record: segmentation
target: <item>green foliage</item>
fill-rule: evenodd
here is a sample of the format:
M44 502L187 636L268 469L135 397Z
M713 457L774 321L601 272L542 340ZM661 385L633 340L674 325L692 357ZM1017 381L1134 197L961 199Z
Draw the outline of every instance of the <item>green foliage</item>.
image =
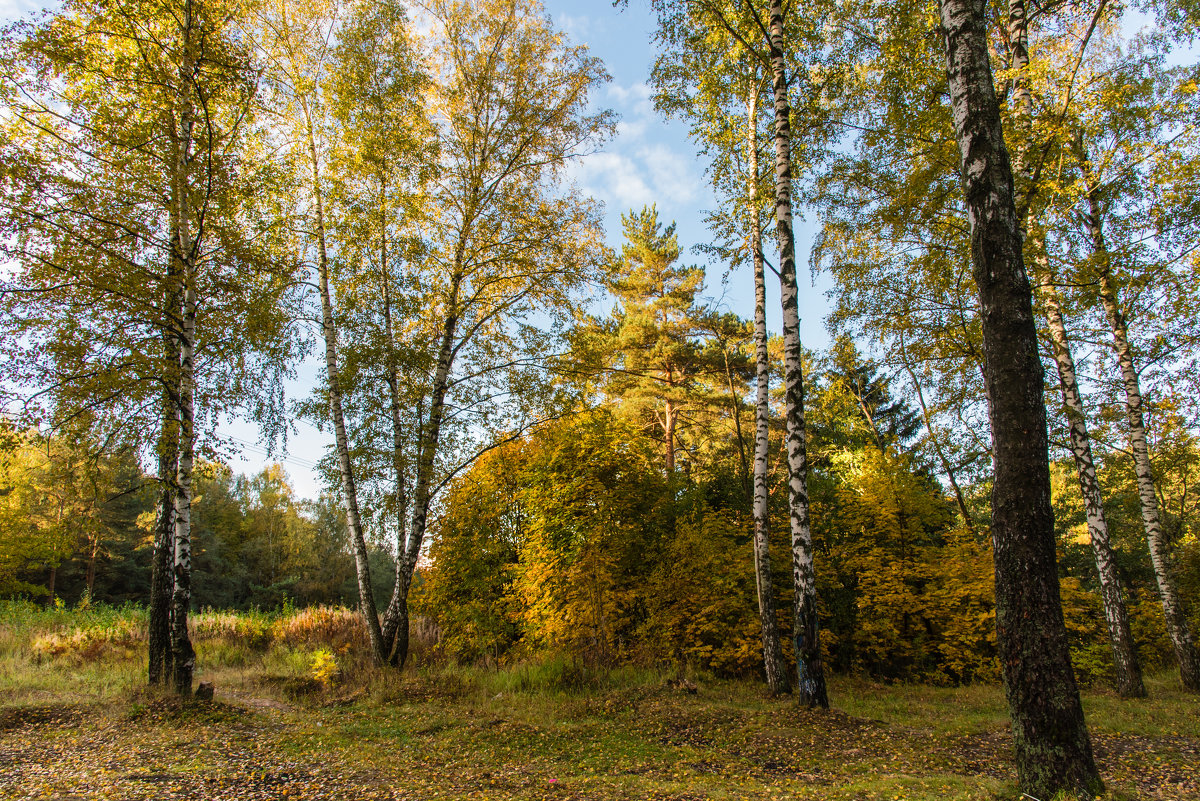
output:
M613 132L613 118L588 99L607 77L601 63L552 27L537 0L430 1L417 21L402 2L200 3L195 70L183 77L179 5L68 0L61 12L5 30L0 50L0 253L11 265L0 279L0 380L55 434L0 428L0 595L51 595L46 613L18 604L5 614L54 622L29 647L38 660L77 666L133 658L145 620L104 604L145 597L154 488L138 463L161 420L163 386L178 387L170 350L179 333L179 261L199 295L200 425L241 410L278 429L293 339L298 264L327 260L350 458L367 527L376 606L384 608L395 569L419 563L428 513L435 533L411 602L441 628L438 652L460 662L523 667L519 689L595 690L607 669L649 665L741 676L759 671L755 592L790 595L782 525L775 521L775 581L755 587L747 516L749 327L703 302L704 268L680 265L680 242L652 205L624 215L620 257L603 246L597 206L568 181L569 164ZM876 679L958 684L996 678L993 577L985 520L989 442L980 383L979 312L967 275L965 220L933 4L858 0L792 7L782 24L794 106L791 168L798 185L809 181L822 228L812 260L834 277L833 348L807 356L810 476L823 644L829 665ZM1131 41L1112 7L1057 6L1037 13L1035 61L1018 74L1005 28L997 26L994 56L1030 231L1075 329L1118 566L1130 589L1132 625L1147 668L1170 664L1130 461L1114 444L1125 437L1122 390L1109 380L1095 276L1111 272L1145 388L1160 505L1176 578L1200 623L1200 519L1192 480L1198 464L1196 241L1200 223L1196 66L1170 67L1171 44L1194 33L1195 4L1149 3L1168 27ZM357 594L346 521L335 496L300 502L277 465L249 479L211 461L195 472L193 603L223 610L196 616L195 637L231 666L265 658L291 678L329 687L363 649L361 628L342 604ZM761 4L655 2L661 48L652 79L660 109L687 117L723 206L710 216L718 240L700 249L738 265L770 187L767 153L753 153L761 175L748 176L752 135L768 123ZM1054 468L1063 608L1078 676L1096 682L1111 670L1091 558L1069 467ZM607 320L584 319L580 299L603 274L617 306ZM784 471L777 457L769 480L772 521L786 519ZM1079 224L1094 193L1108 246ZM965 519L931 473L935 453ZM304 409L324 419L328 396L322 387ZM1029 118L1015 101L1018 84L1031 90ZM573 338L573 362L552 355ZM777 414L769 451L779 457Z
M522 573L514 588L522 603L521 620L533 644L566 649L590 664L608 664L628 656L646 602L644 580L655 560L673 516L661 473L653 468L648 444L630 425L603 413L587 415L536 438L527 498L529 513L528 535L520 549Z
M276 608L288 601L304 605L342 602L347 597L344 586L354 573L347 547L344 518L335 500L327 495L315 503L296 500L285 473L277 464L252 477L235 476L227 466L217 463L201 463L197 468L196 489L197 500L193 511L194 575L193 605L199 607L247 609L251 607Z
M21 573L29 564L59 564L72 550L60 511L41 491L49 479L50 464L33 442L22 442L20 446L6 446L0 450L0 486L3 490L0 500L0 594L9 595L19 593L46 594L48 589L22 580Z
M144 475L128 450L92 453L97 444L87 439L46 438L31 432L0 449L0 597L48 595L50 570L54 570L54 594L74 604L90 600L111 603L145 600L149 585L150 530L155 520L155 481ZM277 608L286 603L307 605L337 603L356 595L344 521L336 500L327 496L315 503L297 500L281 467L273 465L254 477L236 476L222 463L200 462L196 471L193 522L195 588L192 601L195 608Z
M739 404L751 371L744 348L750 337L749 328L735 315L720 315L702 304L699 296L704 287L704 268L678 264L681 253L673 222L663 227L656 207L647 206L622 216L624 243L609 280L609 289L617 301L609 320L593 320L576 333L577 353L592 362L591 368L599 374L601 388L610 398L619 399L620 413L661 440L667 472L675 470L677 453L683 451L687 468L697 460L695 452L704 448L705 433L714 408L731 402Z
M833 664L844 669L859 667L876 677L954 683L992 678L995 674L992 570L990 552L968 533L954 530L950 508L941 489L913 469L910 457L876 447L873 435L865 447L837 454L814 502L815 537L827 557L818 564L818 587L834 618L827 644Z
M438 620L446 653L463 663L510 664L549 655L588 668L626 664L689 665L724 676L759 672L761 661L748 523L735 474L664 475L656 458L657 444L620 415L595 412L553 425L489 453L454 484L438 527L417 609ZM824 647L829 665L881 679L956 684L997 680L992 557L987 532L962 527L942 487L914 462L915 454L899 450L898 434L913 418L905 406L890 399L887 381L844 356L814 381L811 488ZM1112 667L1099 600L1086 571L1063 577L1064 610L1078 675L1086 683L1105 679ZM1162 651L1149 665L1162 664L1170 651L1151 604L1135 608L1134 627L1147 652ZM787 561L777 557L775 593L788 598ZM1069 474L1063 473L1055 495L1070 489Z
M242 28L248 8L238 0L205 0L201 14L192 2L166 2L69 0L51 14L6 28L0 53L3 64L0 92L6 109L0 133L5 150L0 226L7 269L0 294L0 328L6 359L0 362L8 388L30 414L58 429L89 417L105 437L150 447L160 426L160 395L174 372L164 354L164 341L182 336L178 300L187 263L187 282L205 300L195 343L204 365L196 388L202 426L235 411L254 417L273 433L281 424L283 382L295 353L293 319L294 260L283 253L281 239L289 227L274 219L280 177L257 113L258 70Z
M75 600L90 597L119 602L133 599L134 592L128 583L136 583L145 573L137 563L136 519L148 500L145 479L130 448L119 446L111 450L89 433L66 431L51 437L32 430L0 439L0 595L49 595L48 571L54 571L53 593Z

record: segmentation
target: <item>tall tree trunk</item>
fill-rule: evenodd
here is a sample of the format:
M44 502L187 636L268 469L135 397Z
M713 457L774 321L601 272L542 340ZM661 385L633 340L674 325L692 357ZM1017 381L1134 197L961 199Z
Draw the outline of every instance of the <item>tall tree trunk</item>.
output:
M794 235L792 223L790 113L783 27L784 17L782 0L771 0L769 22L774 118L776 229L779 250L781 294L785 359L785 386L789 475L789 504L794 594L793 638L797 672L797 697L800 704L810 707L828 708L828 699L819 641L818 608L809 513L802 349L799 331L798 283L796 273Z
M161 422L157 447L159 490L158 514L155 529L151 582L148 641L148 681L152 686L164 683L173 673L170 642L171 634L171 607L174 590L173 576L175 489L175 480L178 467L179 427L179 379L180 357L177 331L180 324L180 294L178 290L178 263L172 249L168 256L170 267L166 279L163 320L163 387L160 403Z
M450 374L456 352L455 341L459 319L459 291L463 273L461 266L466 237L464 232L457 251L447 314L443 322L443 328L431 394L429 417L421 431L418 447L418 459L413 501L413 515L409 530L409 537L403 552L397 556L401 559L401 570L398 574L396 632L392 659L401 668L407 660L409 642L409 630L408 595L427 525L428 513L432 495L432 479L445 409L446 396L450 386Z
M51 608L55 605L55 597L57 570L57 564L51 564L48 579L48 595L47 606Z
M1125 392L1129 435L1144 526L1152 564L1159 591L1167 630L1175 650L1184 689L1200 693L1200 655L1188 622L1186 611L1176 585L1170 551L1162 525L1148 445L1139 375L1135 365L1126 322L1118 300L1103 229L1103 214L1099 198L1100 184L1093 174L1081 134L1074 142L1087 192L1088 209L1085 219L1092 241L1095 267L1100 289L1100 298L1109 322Z
M186 264L184 277L185 283L182 332L180 338L181 370L179 456L176 477L172 617L172 657L174 665L174 684L177 694L191 696L195 654L188 632L188 622L191 600L191 511L193 496L192 484L195 438L194 419L195 379L195 333L197 298L193 265Z
M1102 495L1091 448L1085 412L1058 292L1052 282L1044 250L1038 248L1034 254L1035 277L1045 309L1053 356L1057 369L1069 430L1072 454L1077 468L1081 494L1084 501L1088 530L1096 562L1105 616L1114 657L1117 688L1120 695L1127 698L1146 697L1146 692L1132 636L1126 607L1112 549L1104 511Z
M388 660L388 650L385 646L373 592L368 553L361 520L344 416L337 351L337 338L330 285L329 266L319 161L316 149L314 125L307 100L300 98L305 117L308 152L312 174L317 233L319 286L322 315L322 332L324 341L329 411L334 427L345 514L353 545L359 596L360 609L376 661L383 663Z
M396 648L398 631L404 630L403 654L407 656L408 611L407 604L408 582L411 578L406 579L405 561L407 506L407 489L405 484L404 435L401 413L399 368L395 349L394 330L390 289L390 272L388 266L386 207L381 210L382 221L381 234L381 284L385 327L384 331L389 402L392 431L392 465L395 476L397 543L397 549L392 596L383 616L382 639L390 665L399 666L400 649Z
M174 224L171 259L176 260L182 304L177 332L179 353L178 454L176 465L172 581L171 638L175 691L182 696L191 696L195 657L188 631L188 621L191 599L191 515L195 436L195 342L197 302L197 243L192 230L191 177L195 121L193 97L198 42L194 41L196 13L193 3L186 2L181 20L181 58L177 91L178 130L174 138L173 206Z
M759 190L759 169L757 132L759 88L756 81L749 95L747 114L748 130L750 244L753 260L755 295L756 417L753 481L754 560L765 673L769 689L774 695L790 692L778 627L769 552L768 473L770 401L769 395L770 371L766 317L765 274L758 200Z
M971 230L972 266L979 293L985 363L985 382L992 428L994 471L992 506L998 648L1012 724L1021 791L1046 800L1059 791L1087 795L1101 788L1070 659L1060 597L1050 494L1048 446L1042 372L1029 283L1024 266L1011 167L1005 145L988 53L984 0L940 0L940 16L948 47L948 75L953 122L961 154L961 175Z
M1118 692L1124 697L1144 697L1146 693L1130 630L1128 618L1112 551L1086 423L1086 418L1060 301L1045 251L1043 234L1025 238L1031 249L1035 282L1045 308L1052 353L1059 377L1069 429L1073 456L1076 464L1089 532L1096 563L1110 641L1113 650ZM1017 171L1026 185L1024 202L1018 204L1019 219L1024 231L1032 199L1038 189L1026 153L1030 142L1029 126L1032 121L1032 98L1028 83L1028 20L1024 0L1009 0L1009 33L1012 57L1014 107L1018 110L1017 122L1025 125L1018 138L1022 145L1017 152Z

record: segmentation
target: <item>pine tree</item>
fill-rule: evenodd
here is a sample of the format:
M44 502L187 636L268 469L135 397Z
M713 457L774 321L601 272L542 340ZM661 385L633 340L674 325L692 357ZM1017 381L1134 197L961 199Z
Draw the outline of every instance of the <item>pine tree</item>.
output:
M667 475L675 472L681 425L686 425L689 408L701 403L699 377L719 369L701 343L705 310L697 305L697 296L703 286L704 273L701 267L678 265L680 254L674 223L662 227L655 206L622 215L625 243L610 286L619 303L611 324L611 343L617 361L607 391L636 417L644 415L660 433L664 449L664 465Z

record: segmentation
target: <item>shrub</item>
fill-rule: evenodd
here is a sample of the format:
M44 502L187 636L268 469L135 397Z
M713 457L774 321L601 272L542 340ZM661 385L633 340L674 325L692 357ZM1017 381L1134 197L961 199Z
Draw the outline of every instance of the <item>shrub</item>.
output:
M270 627L271 640L295 647L325 647L336 653L370 654L370 646L361 618L355 611L344 607L316 606L278 617Z
M330 650L322 648L313 653L310 666L310 672L313 679L320 683L323 687L328 688L334 684L340 673L336 657Z

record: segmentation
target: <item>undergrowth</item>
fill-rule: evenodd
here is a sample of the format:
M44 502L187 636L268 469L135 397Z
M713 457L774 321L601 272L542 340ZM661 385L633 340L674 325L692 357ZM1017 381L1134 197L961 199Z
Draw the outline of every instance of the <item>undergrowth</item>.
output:
M130 746L162 763L157 769L189 786L196 797L252 798L263 780L257 756L242 763L237 749L193 753L176 765L178 728L206 727L214 738L248 737L256 756L264 737L274 763L293 765L291 777L316 776L315 765L346 783L315 797L370 797L381 785L355 786L353 777L389 776L384 787L418 788L422 798L546 798L553 792L598 799L677 798L910 799L976 798L985 801L1016 797L1003 691L995 685L948 687L878 683L864 678L831 676L832 712L815 714L767 694L761 682L727 680L673 667L596 668L561 655L497 667L459 665L444 660L428 640L418 636L405 671L374 666L357 616L352 610L321 608L236 613L205 611L192 616L199 679L216 683L216 702L184 701L145 687L145 611L135 606L47 610L26 602L0 602L0 712L5 726L50 725L57 709L64 722L55 737L74 737L68 726L107 732L95 742L113 743L103 759L82 748L71 759L80 785L94 791L98 764L120 763ZM1106 800L1195 797L1200 737L1200 702L1180 690L1175 676L1148 677L1150 699L1127 701L1099 688L1084 693L1088 721L1110 790ZM140 798L140 760L109 775L114 797ZM30 759L25 781L36 781L36 760ZM301 798L312 788L287 785Z

